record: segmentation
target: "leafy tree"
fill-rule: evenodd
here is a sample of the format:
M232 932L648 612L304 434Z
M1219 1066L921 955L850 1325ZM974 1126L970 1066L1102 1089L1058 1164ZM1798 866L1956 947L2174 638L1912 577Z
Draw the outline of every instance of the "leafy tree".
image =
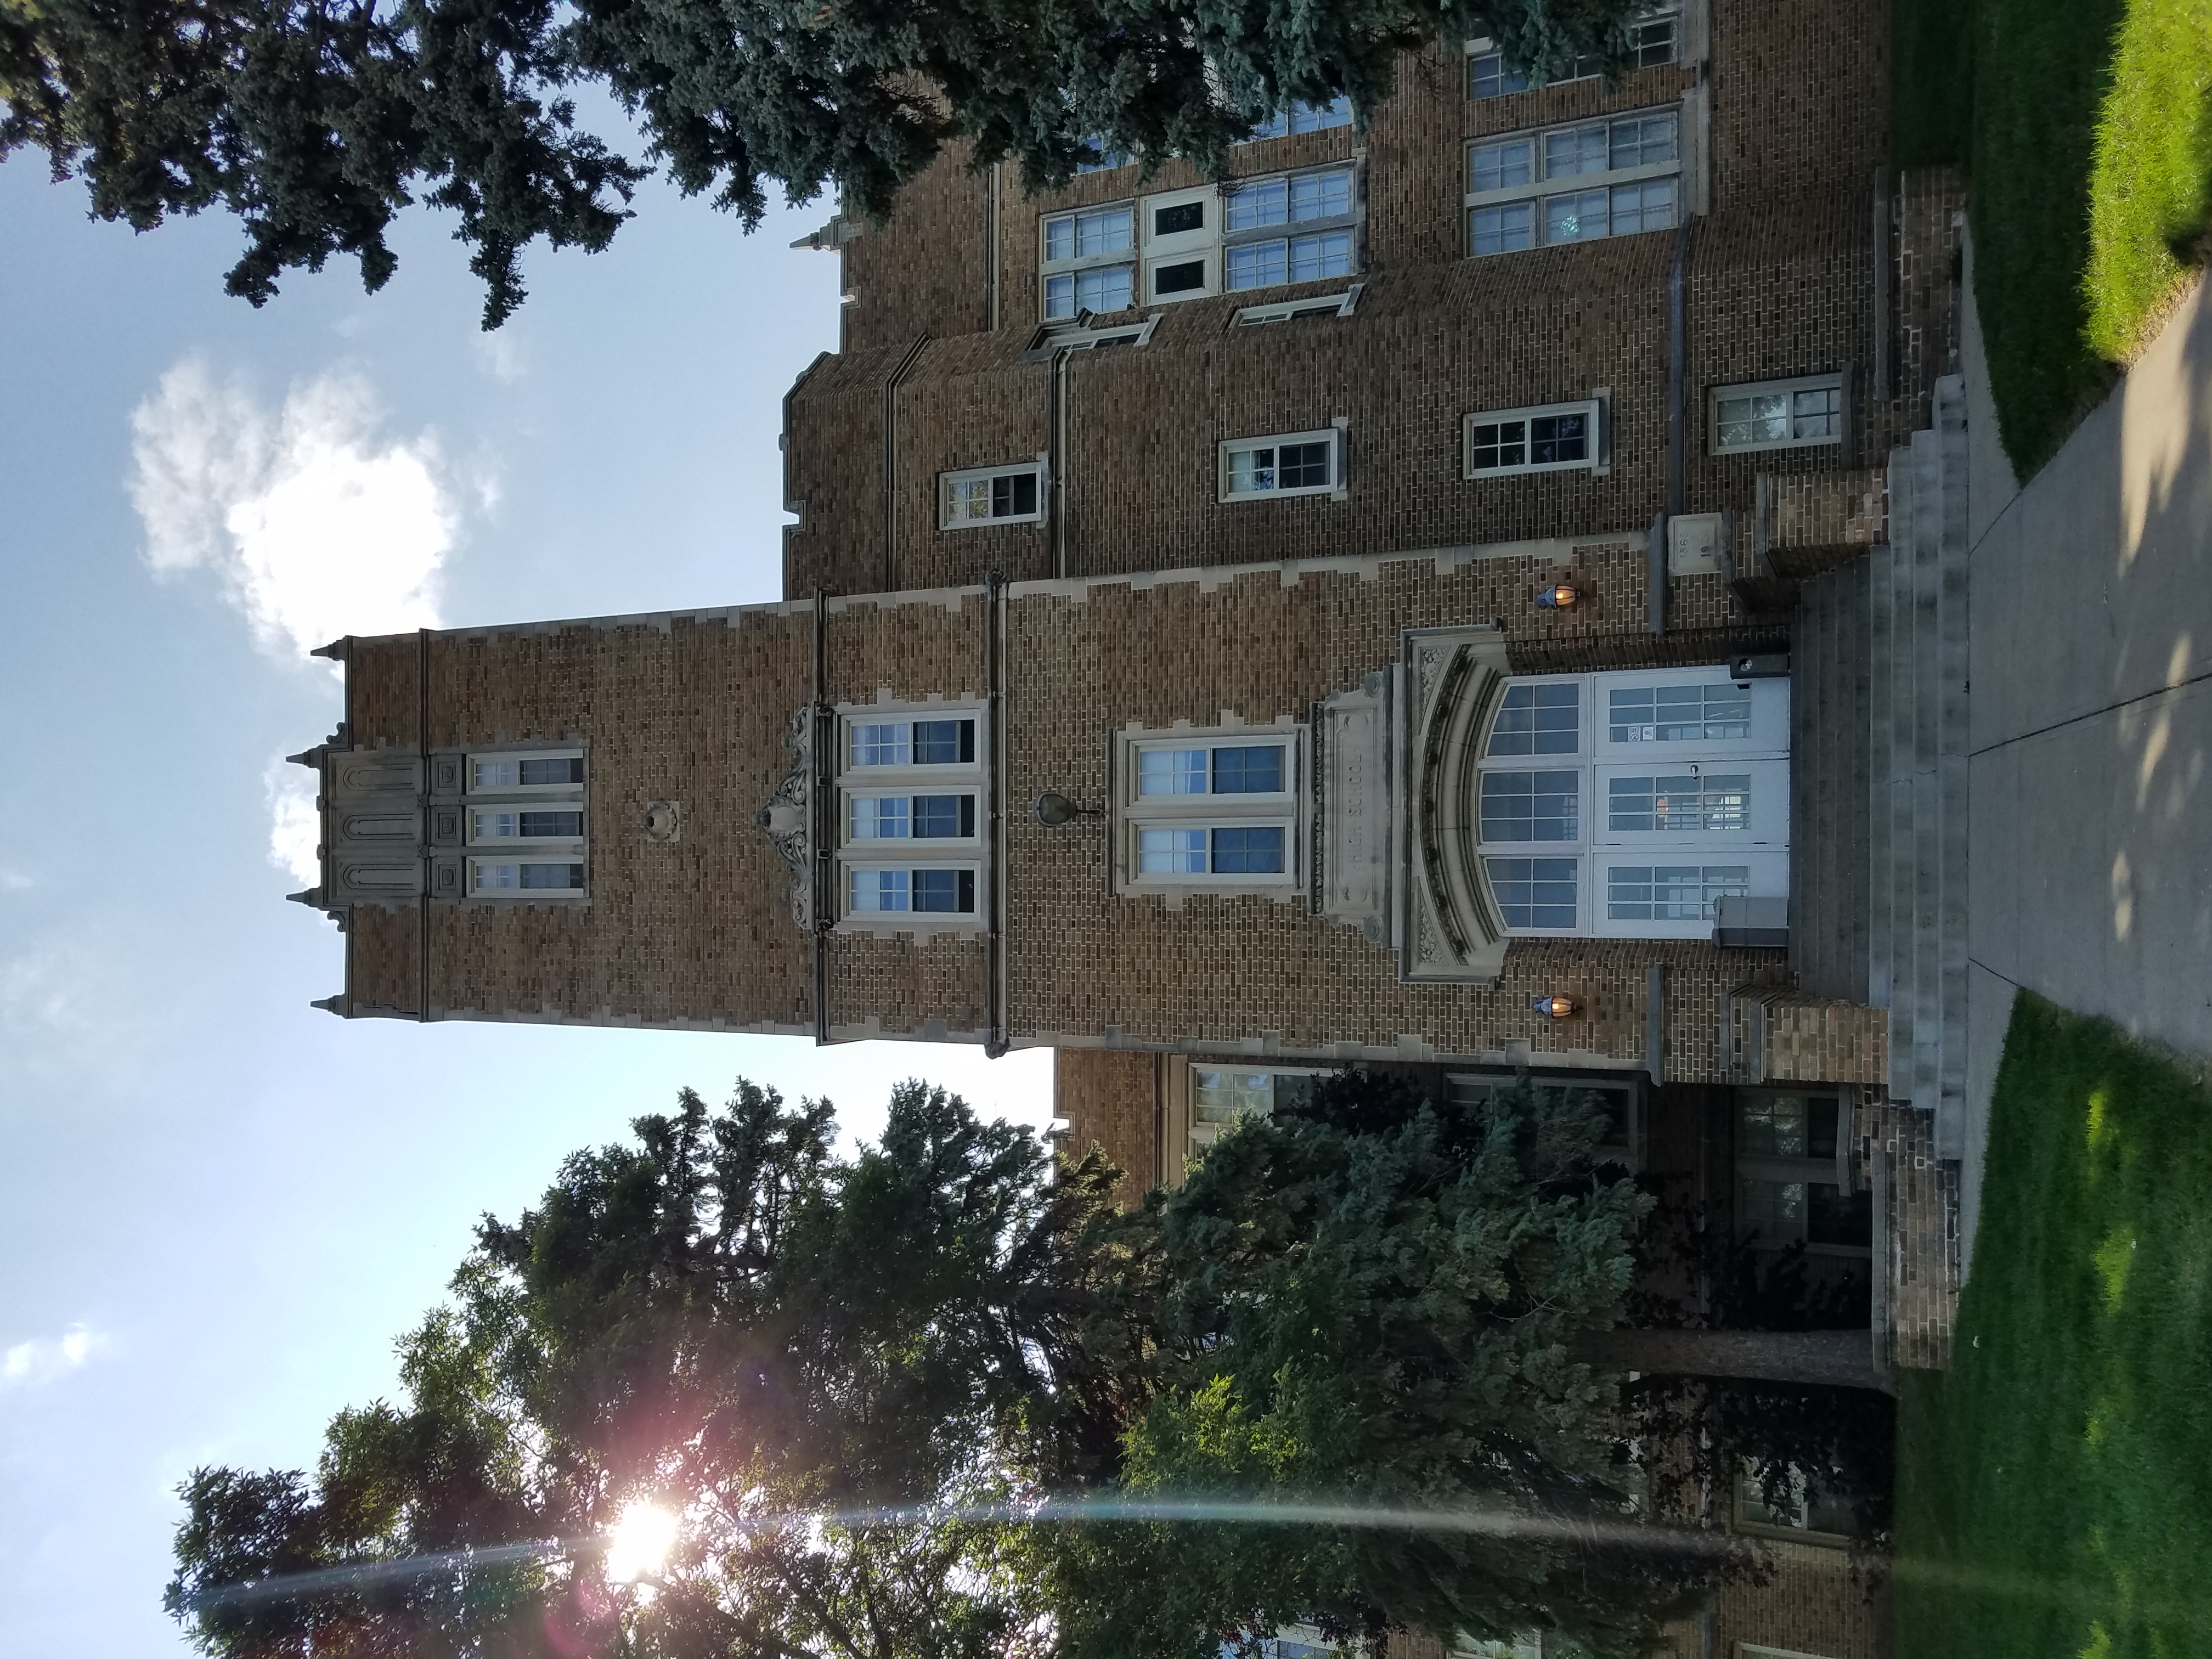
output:
M1097 148L1222 167L1229 145L1287 103L1349 97L1362 120L1389 94L1401 54L1430 41L1488 33L1518 66L1549 79L1586 54L1625 65L1638 0L1344 0L1325 6L1254 0L949 0L921 6L828 0L0 0L0 156L25 145L45 149L57 177L83 177L95 216L149 229L170 216L222 207L243 221L248 245L228 288L259 306L285 270L353 255L371 292L395 269L386 234L396 213L417 198L454 211L487 292L485 326L498 326L523 299L518 255L531 241L604 248L646 170L580 125L573 90L597 87L617 102L675 184L757 224L771 184L797 202L833 186L852 211L884 218L901 186L955 143L977 165L1011 158L1031 190L1061 184Z
M1071 1655L1209 1655L1221 1641L1306 1620L1342 1636L1397 1627L1504 1638L1536 1627L1576 1637L1595 1650L1633 1648L1651 1615L1717 1572L1702 1540L1629 1524L1615 1455L1612 1383L1571 1354L1581 1334L1611 1322L1630 1284L1632 1237L1650 1202L1631 1182L1594 1170L1591 1156L1606 1120L1589 1096L1543 1095L1525 1082L1482 1109L1435 1104L1403 1083L1357 1073L1323 1083L1310 1104L1242 1121L1212 1145L1182 1189L1155 1202L1162 1239L1164 1373L1158 1395L1131 1430L1125 1491L1335 1504L1346 1501L1514 1518L1498 1529L1248 1524L1096 1527L1069 1540L1061 1565L1061 1611Z
M340 1413L314 1474L202 1469L190 1480L168 1604L204 1652L231 1656L564 1655L627 1650L673 1655L1007 1656L1030 1642L1043 1611L999 1522L868 1515L885 1506L975 1504L1094 1474L1124 1415L1115 1307L1131 1283L1101 1161L1060 1172L1025 1130L980 1123L961 1102L915 1083L896 1091L883 1143L847 1163L830 1154L831 1110L744 1085L719 1115L687 1090L675 1115L638 1119L636 1144L576 1155L537 1208L511 1225L487 1218L453 1297L402 1345L404 1400ZM601 1539L639 1501L682 1515L680 1542L651 1585L611 1587L598 1565Z

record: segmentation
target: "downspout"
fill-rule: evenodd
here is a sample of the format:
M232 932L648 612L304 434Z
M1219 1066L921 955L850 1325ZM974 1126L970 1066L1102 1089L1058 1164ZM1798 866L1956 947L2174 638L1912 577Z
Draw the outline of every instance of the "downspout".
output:
M810 842L814 855L811 872L814 1035L817 1047L830 1043L828 1002L828 933L833 923L832 839L828 831L834 770L830 750L836 738L834 712L826 701L826 593L817 586L813 595L813 678L811 757L815 772L809 792Z
M994 161L988 172L984 216L985 238L985 318L987 331L996 333L1000 325L1000 216L1002 163Z
M1069 400L1066 391L1066 372L1070 353L1066 348L1054 351L1048 368L1047 423L1053 576L1064 579L1068 574L1067 529L1069 515L1068 443L1066 428L1069 417Z
M418 760L422 793L418 797L422 815L422 836L419 850L418 940L418 1023L430 1023L431 855L428 805L431 781L428 744L430 629L418 629Z
M988 1058L1001 1058L1010 1048L1006 1029L1007 997L1005 984L1006 885L1001 874L1006 857L1006 825L1004 810L1004 642L1005 582L1002 574L994 568L987 574L985 584L984 647L986 689L985 732L986 752L990 758L986 781L986 805L991 855L985 866L986 962L985 1051Z
M882 592L893 592L898 590L896 573L897 501L898 481L896 394L899 386L929 337L926 332L917 336L887 377L883 390L884 561Z
M1666 503L1664 512L1654 520L1648 552L1648 626L1655 635L1666 632L1668 587L1668 519L1684 512L1686 456L1686 266L1691 220L1686 216L1676 234L1668 286L1668 365Z

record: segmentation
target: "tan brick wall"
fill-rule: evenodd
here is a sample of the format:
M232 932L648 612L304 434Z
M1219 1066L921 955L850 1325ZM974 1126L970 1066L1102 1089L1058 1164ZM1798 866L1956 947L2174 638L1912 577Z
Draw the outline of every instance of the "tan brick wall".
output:
M1885 1083L1887 1077L1887 1011L1841 1001L1789 994L1771 997L1765 1002L1764 1079L1768 1082Z
M1714 1659L1735 1659L1736 1644L1745 1643L1829 1659L1887 1659L1890 1650L1890 1592L1887 1558L1784 1540L1767 1544L1773 1571L1765 1584L1740 1581L1723 1589L1716 1600Z
M1054 1111L1068 1126L1062 1145L1065 1156L1078 1159L1096 1145L1124 1172L1115 1195L1125 1206L1135 1204L1161 1177L1158 1143L1158 1070L1162 1059L1152 1054L1063 1048L1054 1053Z
M1832 472L1761 477L1759 485L1765 504L1768 556L1775 573L1785 578L1806 579L1863 555L1873 544L1887 539L1886 468L1876 467Z
M1010 1033L1017 1042L1122 1041L1194 1050L1255 1038L1308 1054L1401 1047L1406 1055L1579 1052L1622 1065L1643 1060L1646 967L1664 963L1668 1076L1690 1081L1723 1078L1717 1000L1725 988L1783 963L1781 951L1724 951L1696 941L1516 941L1498 987L1401 985L1391 952L1307 912L1304 901L1193 893L1172 908L1160 896L1109 896L1103 880L1105 820L1092 817L1053 830L1016 814L1008 823ZM1547 569L1528 559L1386 562L1374 575L1310 571L1291 581L1268 569L1206 586L1188 578L1139 586L1102 582L1080 600L1047 592L1018 594L1009 616L1007 799L1020 803L1048 788L1085 803L1104 799L1109 735L1126 726L1215 726L1226 710L1252 725L1305 715L1312 702L1395 659L1400 629L1505 617L1515 661L1629 655L1660 641L1599 617L1537 612L1528 599ZM1642 552L1588 555L1594 582L1640 620ZM1563 1022L1534 1013L1532 998L1562 989L1577 996L1587 1012Z
M1864 1121L1869 1153L1880 1156L1887 1165L1886 1193L1878 1186L1878 1204L1874 1219L1877 1273L1885 1275L1887 1287L1877 1291L1878 1308L1886 1298L1888 1362L1909 1369L1948 1369L1953 1344L1960 1275L1958 1166L1936 1157L1932 1113L1904 1103L1887 1103L1871 1109Z

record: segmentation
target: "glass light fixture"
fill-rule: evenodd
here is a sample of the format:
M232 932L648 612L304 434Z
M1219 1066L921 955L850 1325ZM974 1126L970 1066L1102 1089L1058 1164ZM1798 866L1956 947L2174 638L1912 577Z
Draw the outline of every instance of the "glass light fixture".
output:
M1573 998L1563 993L1535 998L1531 1006L1535 1012L1555 1019L1565 1019L1577 1012L1578 1005Z
M1535 603L1541 608L1559 609L1571 609L1577 603L1581 596L1579 590L1571 582L1561 581L1537 593Z

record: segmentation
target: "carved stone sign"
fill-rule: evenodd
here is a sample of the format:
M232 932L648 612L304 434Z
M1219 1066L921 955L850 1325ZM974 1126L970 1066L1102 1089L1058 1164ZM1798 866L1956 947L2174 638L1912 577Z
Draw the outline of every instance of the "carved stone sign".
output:
M1379 672L1367 675L1359 691L1334 693L1322 705L1318 720L1323 776L1321 912L1333 921L1358 927L1369 943L1388 943L1392 880L1392 783L1390 764L1390 675Z

